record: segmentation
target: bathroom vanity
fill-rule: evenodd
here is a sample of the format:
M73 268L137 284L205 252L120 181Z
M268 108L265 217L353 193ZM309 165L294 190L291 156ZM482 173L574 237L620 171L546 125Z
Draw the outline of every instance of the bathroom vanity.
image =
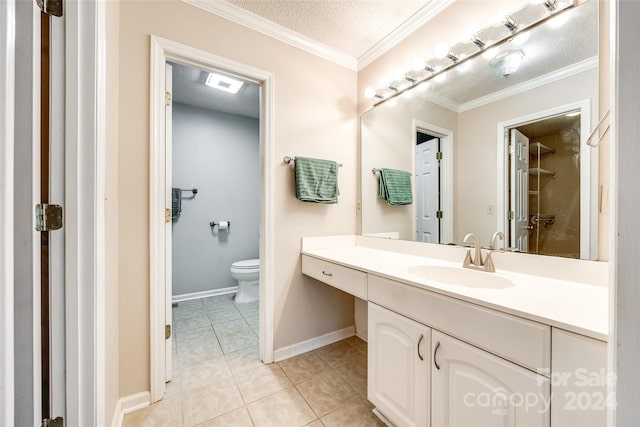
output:
M461 268L466 248L357 236L303 238L302 249L302 273L368 302L368 398L375 406L376 415L393 425L445 427L468 426L606 426L607 390L608 274L607 263L508 253L493 253L496 272L488 273Z

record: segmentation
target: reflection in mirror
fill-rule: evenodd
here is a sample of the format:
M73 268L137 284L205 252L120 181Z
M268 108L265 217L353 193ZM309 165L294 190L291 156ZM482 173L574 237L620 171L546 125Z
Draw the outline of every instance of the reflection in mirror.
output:
M597 152L586 147L585 141L598 112L598 5L596 0L589 0L563 14L563 26L553 19L527 32L527 39L518 37L465 62L463 71L457 67L448 71L446 81L430 80L364 113L361 119L361 193L363 234L436 243L461 243L464 234L474 232L485 246L496 230L505 232L506 244L531 253L597 259ZM392 168L410 172L413 177L414 204L402 206L390 206L378 197L378 177L371 169ZM519 169L515 168L515 157L509 157L509 142L520 133L530 144L522 151ZM509 68L509 61L519 62L519 68ZM572 118L565 116L571 112L579 113ZM544 168L554 173L545 175ZM542 145L550 146L548 153Z

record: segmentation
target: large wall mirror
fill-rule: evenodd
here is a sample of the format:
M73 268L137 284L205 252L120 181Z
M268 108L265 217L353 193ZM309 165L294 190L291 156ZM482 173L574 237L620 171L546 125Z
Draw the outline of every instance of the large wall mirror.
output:
M587 146L586 141L598 117L599 70L598 1L589 0L533 28L448 70L446 77L434 78L372 108L361 116L361 178L362 234L383 237L446 244L460 244L465 234L474 232L485 246L494 232L501 231L506 235L506 245L529 253L597 260L598 180L597 150ZM393 205L378 197L380 168L396 169L411 172L413 204ZM518 62L519 68L508 65Z

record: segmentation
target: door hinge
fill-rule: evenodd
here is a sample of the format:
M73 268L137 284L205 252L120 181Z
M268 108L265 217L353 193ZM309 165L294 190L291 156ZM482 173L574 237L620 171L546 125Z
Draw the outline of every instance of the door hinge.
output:
M172 101L172 97L171 92L167 91L165 93L165 106L170 106Z
M515 212L513 211L509 211L509 220L514 220L515 218Z
M41 425L41 427L64 427L64 422L62 417L58 417L54 419L43 419Z
M443 218L443 211L439 210L437 211L436 212L436 218L441 219Z
M165 339L167 339L171 338L171 325L165 325Z
M442 160L443 158L443 153L441 152L437 152L436 155L436 160Z
M509 154L514 154L515 148L513 144L511 144L508 146L508 150Z
M63 225L63 208L58 205L53 205L42 203L35 206L36 220L36 230L43 232L61 229Z
M48 15L59 17L63 15L63 0L36 0L36 3L42 12Z
M165 208L165 222L167 223L171 222L171 209L167 208Z

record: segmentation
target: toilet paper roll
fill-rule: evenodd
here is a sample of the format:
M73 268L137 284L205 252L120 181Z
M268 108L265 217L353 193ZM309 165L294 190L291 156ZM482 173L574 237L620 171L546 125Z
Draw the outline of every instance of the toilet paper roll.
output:
M225 231L229 229L229 221L220 221L218 225L218 230L221 231Z

